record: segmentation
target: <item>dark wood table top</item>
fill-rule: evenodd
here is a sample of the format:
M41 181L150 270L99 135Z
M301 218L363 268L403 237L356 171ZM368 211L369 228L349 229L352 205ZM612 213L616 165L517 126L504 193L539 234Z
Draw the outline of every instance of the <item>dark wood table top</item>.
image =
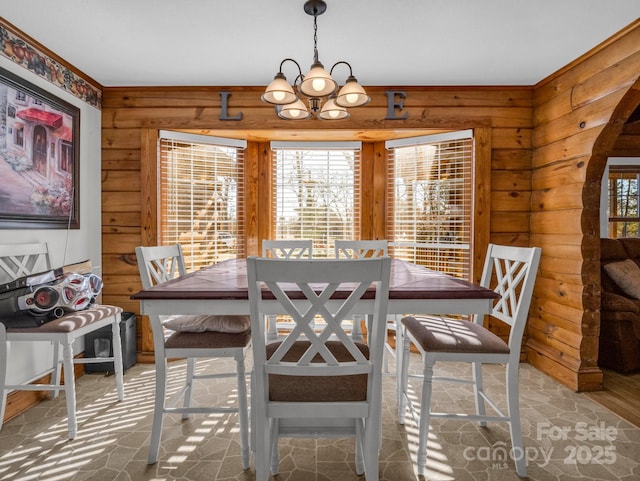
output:
M233 259L218 263L134 294L130 299L137 300L167 299L194 300L198 299L217 300L248 300L246 266L246 259ZM389 299L425 299L451 300L478 299L496 299L500 297L497 293L466 281L397 259L392 259Z

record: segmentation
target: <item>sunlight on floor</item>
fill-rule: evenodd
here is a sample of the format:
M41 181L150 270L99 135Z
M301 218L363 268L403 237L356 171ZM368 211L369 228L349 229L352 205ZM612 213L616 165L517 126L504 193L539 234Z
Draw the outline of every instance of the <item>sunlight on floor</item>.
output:
M78 434L74 440L68 440L66 417L57 418L53 424L48 424L49 416L33 421L33 435L25 441L25 446L18 446L0 458L0 474L2 479L26 481L37 479L55 480L71 479L118 443L120 434L124 431L136 430L136 426L144 425L146 429L153 410L155 386L155 374L152 368L137 376L125 376L125 400L119 403L115 388L87 404L82 405L82 398L89 396L78 389ZM176 469L175 465L187 461L187 457L210 439L206 436L213 432L226 435L237 433L237 417L224 414L213 414L202 418L198 426L193 429L196 434L189 435L183 444L178 447L176 453L163 462L163 469ZM169 365L167 391L169 396L182 388L186 374L184 362ZM237 400L237 391L231 390L223 403L233 405ZM214 360L197 362L197 371L205 370ZM85 381L92 377L92 382L102 383L100 377L88 374L81 379ZM165 481L169 478L152 478L158 481ZM175 415L174 419L179 420L179 415Z

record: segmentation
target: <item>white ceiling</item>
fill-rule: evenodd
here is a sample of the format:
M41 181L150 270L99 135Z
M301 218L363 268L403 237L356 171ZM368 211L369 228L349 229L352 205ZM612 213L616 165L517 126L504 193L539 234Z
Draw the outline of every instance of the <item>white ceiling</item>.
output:
M327 69L340 59L350 62L357 78L364 85L404 86L415 85L533 85L580 56L640 17L640 0L328 0L327 12L318 18L318 48L320 59ZM243 85L266 85L277 71L281 60L287 57L297 59L305 74L313 60L313 18L304 13L302 0L0 0L0 15L73 65L105 86L198 85L226 86ZM347 68L337 67L334 75L341 84L346 77ZM295 75L291 64L283 71L291 81Z

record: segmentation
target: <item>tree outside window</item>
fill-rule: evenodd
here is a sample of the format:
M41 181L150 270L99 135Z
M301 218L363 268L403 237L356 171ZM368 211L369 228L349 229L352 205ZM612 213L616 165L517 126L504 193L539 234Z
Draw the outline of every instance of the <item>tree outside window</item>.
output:
M638 200L639 192L640 166L624 166L611 166L609 172L609 177L608 216L609 220L608 227L608 237L613 238L634 237L638 237L640 221L639 204Z

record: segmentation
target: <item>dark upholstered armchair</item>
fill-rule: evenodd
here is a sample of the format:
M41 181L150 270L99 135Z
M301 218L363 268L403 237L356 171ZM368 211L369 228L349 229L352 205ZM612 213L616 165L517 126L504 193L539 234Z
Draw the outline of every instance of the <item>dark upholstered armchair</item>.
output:
M627 293L614 281L605 268L607 264L631 259L640 265L640 238L613 239L603 238L601 242L601 322L599 344L599 365L605 368L624 373L640 369L640 300L634 298Z

